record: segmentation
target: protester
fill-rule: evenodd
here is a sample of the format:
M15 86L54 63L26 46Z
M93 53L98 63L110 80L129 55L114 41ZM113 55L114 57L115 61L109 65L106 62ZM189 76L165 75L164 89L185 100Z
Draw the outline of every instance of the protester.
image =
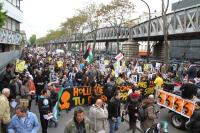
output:
M10 108L8 98L10 94L10 90L8 88L4 88L2 91L2 94L0 96L0 133L7 133L7 127L9 123L11 118L10 117Z
M187 123L186 124L186 128L188 128L190 132L191 133L199 133L200 131L200 117L199 119L200 113L200 101L198 101L197 103L196 101L195 108L195 109L191 117Z
M197 74L196 66L192 60L190 60L188 66L187 74L188 78L189 79L187 80L192 79L196 78Z
M194 97L195 95L196 97L197 91L197 87L194 83L196 82L192 79L190 79L188 83L183 84L180 89L182 92L181 94L182 98L189 99L193 99Z
M74 115L73 119L69 121L65 127L64 133L92 133L92 125L89 119L85 116L84 109L80 107L76 107L74 110Z
M13 71L14 69L14 65L9 63L8 65L7 63L6 69L0 76L0 92L1 92L3 88L8 88L9 86L9 82L10 84L11 78L12 80L14 76L15 76Z
M44 116L49 116L51 111L50 102L49 98L47 94L47 90L42 90L41 94L42 94L39 98L38 102L38 106L40 115L40 119L42 128L42 133L47 133L48 124L48 120L50 120Z
M139 106L140 94L136 93L137 92L133 92L129 95L128 100L128 102L125 108L125 109L128 113L129 117L129 127L128 131L131 131L132 129L132 133L135 133L136 129L136 124L138 117L138 110Z
M37 103L42 90L44 89L45 84L45 80L43 76L42 77L42 72L39 70L38 70L34 81L36 88L36 103Z
M164 82L163 83L163 79L161 73L157 73L157 76L154 82L155 85L157 89L161 89Z
M144 104L143 105L145 109L145 112L147 116L146 120L143 121L145 122L141 122L141 129L143 129L145 131L149 128L154 124L155 124L155 119L156 119L158 118L157 113L158 113L155 108L154 103L155 105L155 100L153 95L149 95L148 99L144 101Z
M120 104L121 106L120 101L120 95L119 91L115 91L114 95L111 99L108 104L108 117L110 128L110 133L116 133L114 132L118 131L120 123L121 123L121 109L119 108L121 108Z
M22 106L18 106L16 109L16 115L13 116L10 124L9 125L8 129L8 133L38 133L39 131L39 127L40 129L39 123L37 117L34 113L30 112L29 112L27 108Z
M109 128L108 127L108 120L107 122L108 116L108 112L106 106L101 99L97 99L95 104L92 105L89 111L90 119L93 123L93 128L94 132L98 132L96 133L101 132L108 133Z

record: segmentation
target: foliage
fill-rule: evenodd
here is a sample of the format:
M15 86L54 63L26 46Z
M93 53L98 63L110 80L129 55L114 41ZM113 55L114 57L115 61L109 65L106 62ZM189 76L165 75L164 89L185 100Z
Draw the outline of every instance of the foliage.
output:
M101 9L98 12L99 16L101 16L104 23L109 24L114 27L119 27L123 26L124 23L129 20L130 17L131 19L131 14L133 13L134 7L135 7L133 3L128 0L112 0L109 4L105 5L102 5Z
M7 12L3 11L3 5L4 4L0 3L0 29L5 23L7 18L6 13Z
M68 32L74 33L78 32L81 27L87 20L87 16L84 14L79 13L78 15L71 17L73 18L68 18L65 22L61 24L61 29L65 31L65 32L70 31Z
M133 12L134 6L129 0L112 0L109 4L105 5L101 4L102 5L96 5L94 1L90 3L85 7L82 9L77 10L77 14L72 17L68 18L62 23L61 24L59 29L54 30L50 30L46 36L38 39L37 43L41 44L43 43L47 43L50 41L63 36L70 36L70 35L78 32L81 33L87 28L87 30L91 31L95 30L99 28L104 24L117 27L124 26L131 26L132 21L130 19L130 14Z
M92 31L98 28L99 28L100 24L100 19L98 14L99 6L95 4L94 0L93 2L89 4L85 7L83 8L85 9L79 10L78 10L80 14L84 14L87 18L87 20L84 26L87 26L88 27L90 31Z
M36 43L36 35L34 33L29 39L29 41L31 45L35 45Z

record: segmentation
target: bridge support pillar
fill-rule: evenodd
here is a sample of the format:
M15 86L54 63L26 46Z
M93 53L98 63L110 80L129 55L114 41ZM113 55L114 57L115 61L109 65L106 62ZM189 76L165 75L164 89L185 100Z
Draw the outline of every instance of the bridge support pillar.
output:
M164 42L162 41L157 42L154 46L153 51L153 57L155 57L160 59L164 59L164 51L165 53L164 48Z
M122 51L124 54L126 59L133 59L137 57L138 57L139 49L139 43L133 40L134 41L126 41L122 43Z
M109 46L109 42L105 42L105 48L107 54L108 52Z

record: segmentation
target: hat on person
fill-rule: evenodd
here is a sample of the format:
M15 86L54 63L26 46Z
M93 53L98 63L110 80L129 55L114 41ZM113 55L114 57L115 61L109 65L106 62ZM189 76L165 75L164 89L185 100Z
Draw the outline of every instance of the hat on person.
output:
M168 133L168 123L165 121L161 121L160 124L160 130L161 128L164 133Z
M134 93L130 94L131 98L139 98L140 94L138 93Z

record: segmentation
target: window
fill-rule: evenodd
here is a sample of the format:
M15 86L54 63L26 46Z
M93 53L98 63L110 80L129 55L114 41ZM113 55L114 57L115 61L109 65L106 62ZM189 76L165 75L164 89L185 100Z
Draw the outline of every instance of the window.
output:
M19 33L20 29L20 23L16 21L15 26L16 24L16 31L18 31Z
M16 21L14 20L12 20L12 31L16 31Z
M10 30L12 30L12 22L11 18L8 18L7 21L7 27L6 28Z

